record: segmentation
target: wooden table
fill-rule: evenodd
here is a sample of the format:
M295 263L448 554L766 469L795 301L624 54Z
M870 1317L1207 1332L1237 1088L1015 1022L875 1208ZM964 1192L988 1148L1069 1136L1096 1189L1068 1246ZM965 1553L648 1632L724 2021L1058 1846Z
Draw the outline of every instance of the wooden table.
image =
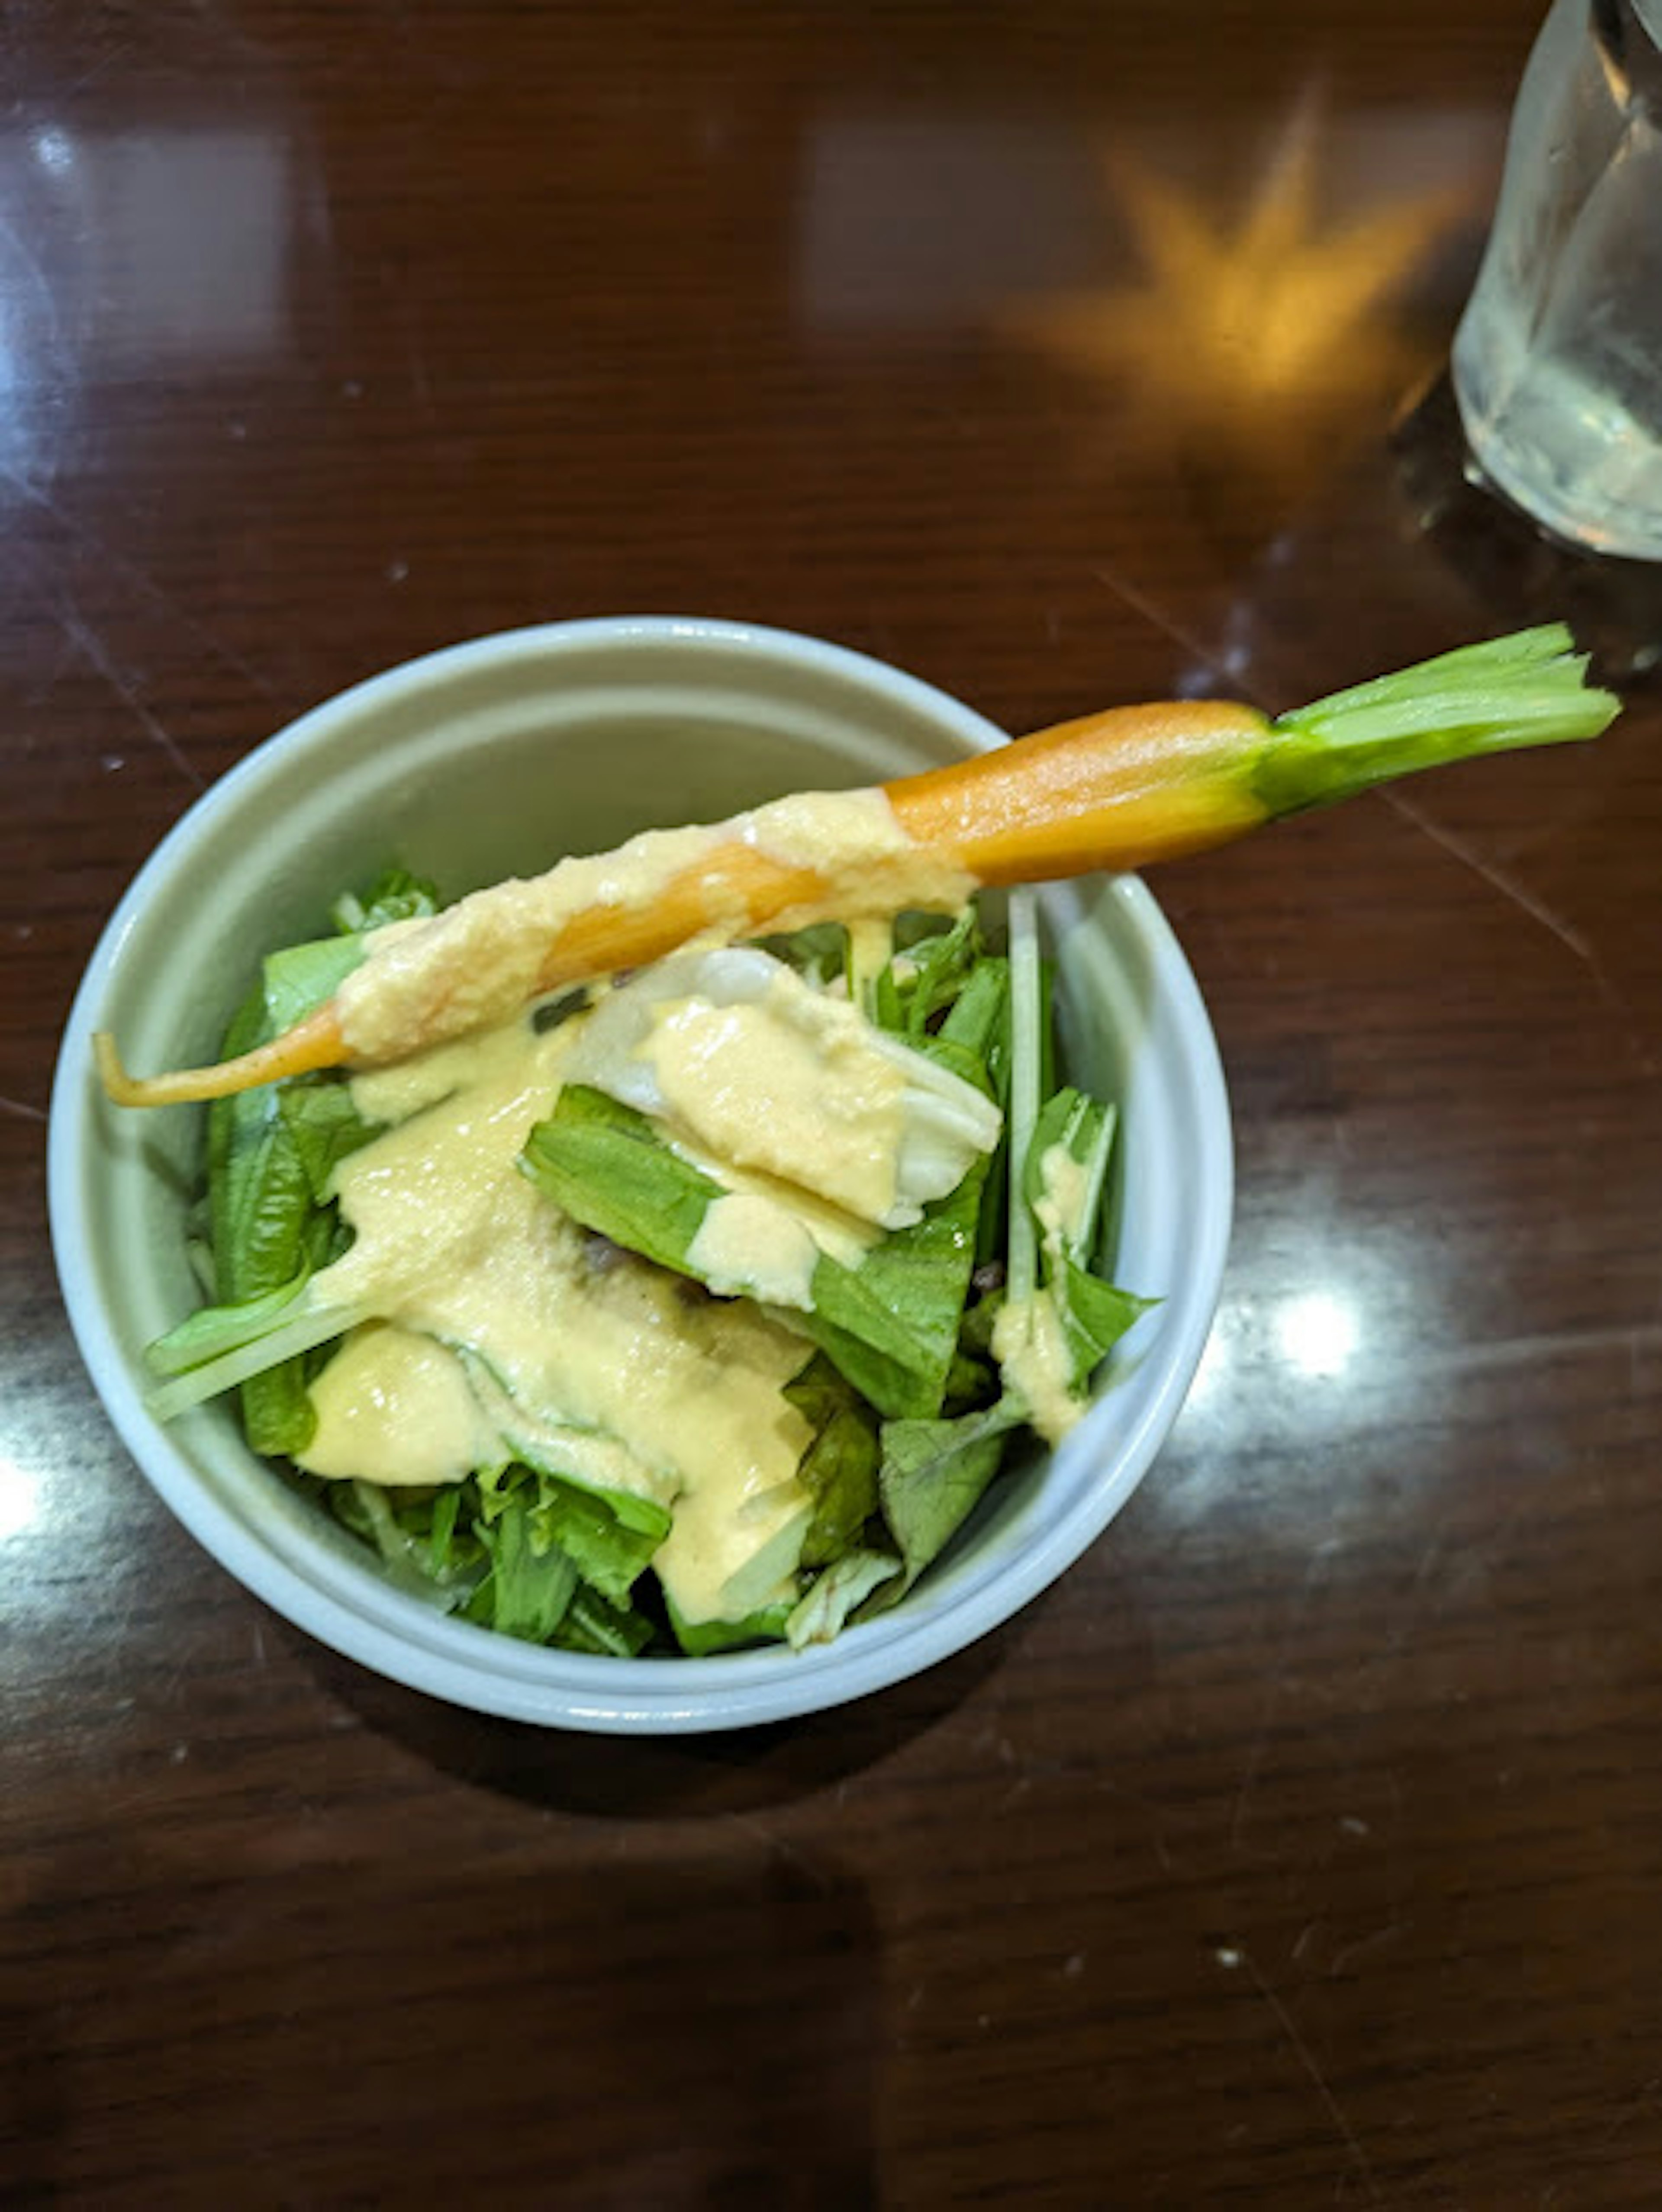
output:
M1209 690L1282 705L1570 600L1598 628L1595 597L1472 514L1434 387L1486 227L1531 0L872 5L66 4L8 10L0 174L0 755L4 763L3 1396L0 1398L0 2203L32 2206L1087 2207L1572 2207L1662 2203L1662 719L1643 690L1600 745L1462 769L1163 871L1154 884L1206 990L1232 1085L1239 1148L1238 1229L1213 1348L1169 1448L1109 1534L1042 1601L959 1661L866 1705L738 1739L631 1744L480 1722L356 1671L264 1611L181 1533L115 1443L57 1303L42 1163L54 1047L78 973L125 880L200 790L294 714L380 667L478 632L594 611L700 611L801 627L894 659L1018 730L1117 700Z

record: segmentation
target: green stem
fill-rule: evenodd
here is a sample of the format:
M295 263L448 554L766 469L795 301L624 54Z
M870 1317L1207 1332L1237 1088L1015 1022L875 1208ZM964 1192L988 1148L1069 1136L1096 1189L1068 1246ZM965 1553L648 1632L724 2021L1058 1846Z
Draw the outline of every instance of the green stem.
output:
M1019 1305L1032 1297L1037 1286L1037 1243L1032 1216L1025 1193L1026 1166L1040 1105L1043 1051L1042 985L1036 903L1032 889L1022 887L1011 890L1008 905L1012 1044L1008 1123L1008 1222L1006 1286L1009 1301Z
M1568 628L1554 623L1454 650L1399 672L1343 690L1280 717L1253 772L1253 787L1273 817L1330 804L1399 775L1498 750L1592 738L1604 731L1622 708L1616 696L1586 684L1586 655L1575 653Z
M147 1355L151 1367L167 1378L146 1395L146 1406L154 1417L164 1422L279 1364L342 1335L368 1316L362 1310L311 1303L304 1288L290 1299L266 1298L252 1301L245 1309L208 1309L192 1316L150 1347ZM225 1326L222 1344L210 1353L208 1345L212 1328L241 1312L249 1318L245 1330ZM204 1355L188 1366L192 1323L204 1324L199 1348ZM289 1308L283 1320L271 1320L281 1303Z

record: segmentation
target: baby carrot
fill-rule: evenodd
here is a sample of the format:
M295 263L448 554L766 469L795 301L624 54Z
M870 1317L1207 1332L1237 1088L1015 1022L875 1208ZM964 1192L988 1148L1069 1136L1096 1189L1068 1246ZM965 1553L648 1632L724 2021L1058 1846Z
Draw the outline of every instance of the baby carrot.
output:
M1111 709L1016 739L1007 746L880 787L917 866L887 877L881 893L893 908L931 902L949 871L964 889L1057 879L1093 871L1139 869L1238 837L1274 818L1344 799L1381 781L1495 750L1595 737L1616 717L1620 701L1585 684L1586 663L1563 625L1549 625L1456 650L1271 720L1252 707L1229 702L1170 702ZM634 905L606 900L557 918L514 968L527 999L600 975L655 960L706 933L733 939L761 933L781 920L847 919L848 892L807 865L745 840L750 816L723 824L686 867L654 882L650 899ZM133 1079L107 1032L94 1038L98 1074L117 1104L146 1106L220 1097L315 1068L393 1060L475 1024L478 1003L449 980L411 1000L420 1011L370 1054L354 1048L337 998L272 1042L220 1065ZM495 895L488 890L426 923L417 958L454 968L458 917Z

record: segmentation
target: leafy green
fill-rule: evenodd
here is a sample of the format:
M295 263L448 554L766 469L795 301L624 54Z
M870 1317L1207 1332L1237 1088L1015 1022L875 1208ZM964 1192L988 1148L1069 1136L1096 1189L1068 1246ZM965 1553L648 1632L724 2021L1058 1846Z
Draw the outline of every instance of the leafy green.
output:
M1003 1254L1008 1232L1010 1140L1011 1024L1012 1021L1011 972L1008 959L988 960L976 974L942 1030L948 1038L956 1038L973 1021L985 1039L977 1048L989 1093L1001 1110L1001 1124L997 1145L988 1163L977 1226L975 1263L980 1268ZM993 986L981 984L980 976L991 971ZM996 1008L990 1005L992 988L996 987Z
M871 1014L877 1025L915 1043L928 1033L934 1021L954 1001L983 953L979 926L974 908L967 908L949 927L917 939L894 957L874 986Z
M614 1606L589 1586L580 1583L551 1640L561 1649L597 1656L636 1657L654 1638L654 1625L640 1608Z
M1020 888L1011 893L1008 905L1011 1007L1007 1123L1007 1182L1013 1194L1008 1210L1006 1288L1008 1297L1019 1305L1032 1298L1038 1287L1037 1233L1030 1205L1017 1201L1043 1097L1044 991L1034 898L1030 889Z
M545 1474L539 1478L539 1494L531 1516L539 1542L557 1544L575 1564L584 1580L615 1607L626 1607L633 1586L657 1550L662 1536L625 1526L612 1506L597 1495Z
M340 1161L381 1133L379 1125L366 1121L355 1108L349 1085L344 1080L327 1078L278 1085L274 1093L288 1138L315 1205L321 1207L330 1203L332 1176Z
M548 1642L563 1621L581 1580L576 1565L557 1543L538 1539L530 1500L523 1493L509 1496L494 1518L478 1523L478 1533L490 1559L490 1571L467 1605L467 1617L504 1633L529 1642Z
M337 1219L328 1202L328 1176L340 1158L374 1133L352 1109L349 1090L337 1076L318 1074L234 1095L213 1103L207 1116L210 1235L216 1297L221 1308L263 1312L258 1302L298 1284L333 1256L339 1243ZM222 1043L222 1056L231 1056L280 1034L325 1001L363 957L361 935L319 939L274 951L263 961L259 984L238 1010ZM307 1388L314 1364L302 1352L263 1367L240 1384L243 1424L251 1447L265 1454L293 1455L308 1443L316 1421Z
M208 1114L210 1240L216 1297L222 1308L280 1311L320 1261L323 1240L310 1182L282 1115L279 1089L265 1088L215 1101ZM244 1430L252 1449L265 1454L293 1454L308 1442L314 1421L303 1362L299 1357L252 1376L240 1386ZM228 1026L222 1050L231 1056L275 1035L263 987L247 999ZM179 1372L180 1367L156 1362L158 1372ZM224 1329L198 1332L194 1344ZM194 1364L205 1355L198 1352L184 1364Z
M797 1476L814 1501L814 1513L802 1547L801 1563L804 1570L828 1565L845 1552L878 1506L877 1476L880 1452L877 1417L827 1358L819 1354L785 1389L784 1397L801 1413L816 1432L800 1464Z
M1548 624L1455 649L1414 666L1351 687L1282 716L1264 732L1265 742L1251 769L1251 787L1271 816L1331 804L1384 781L1456 760L1513 747L1588 739L1601 734L1621 710L1616 695L1586 685L1588 656L1574 653L1572 632L1563 624Z
M624 1597L615 1601L585 1576L577 1556L551 1534L550 1484L524 1468L428 1492L389 1491L369 1482L322 1482L307 1478L342 1524L378 1552L391 1579L401 1589L461 1611L475 1624L528 1641L615 1656L634 1656L653 1638L654 1622ZM570 1492L580 1515L589 1502ZM592 1531L578 1532L578 1553ZM578 1526L567 1519L568 1534Z
M977 1504L1001 1465L1008 1434L1024 1422L1025 1409L1007 1395L990 1407L953 1419L892 1422L885 1425L880 1489L885 1520L899 1549L904 1566L904 1588L910 1588L944 1548Z
M391 1580L411 1595L436 1599L448 1608L465 1605L479 1581L485 1553L469 1532L458 1526L458 1510L466 1486L415 1497L362 1480L321 1483L318 1486L338 1521L379 1553Z
M686 1259L709 1206L723 1194L721 1185L666 1146L646 1116L589 1085L567 1084L558 1094L552 1114L532 1128L520 1164L536 1186L574 1219L611 1241L685 1275L694 1273Z
M967 975L934 1034L941 1042L971 1054L977 1062L981 1086L996 1097L999 1087L992 1066L1008 1029L1009 978L1008 961L986 955Z
M1054 1151L1064 1153L1082 1172L1083 1187L1077 1222L1066 1224L1060 1233L1071 1256L1082 1257L1093 1239L1115 1123L1113 1110L1076 1088L1066 1085L1046 1097L1038 1115L1023 1167L1021 1192L1030 1206L1038 1212L1050 1195L1045 1181L1045 1160Z
M1109 1349L1152 1303L1119 1290L1093 1272L1117 1118L1112 1109L1073 1086L1056 1086L1047 1060L1052 1029L1048 975L1038 952L1036 918L1029 893L1018 893L1011 899L1012 969L1010 1154L1013 1168L1004 1304L1013 1325L1001 1340L1007 1393L1014 1401L1028 1396L1033 1423L1054 1437L1065 1414L1040 1407L1056 1395L1053 1382L1042 1388L1026 1362L1054 1366L1048 1351L1059 1332L1066 1358L1067 1395L1082 1401L1092 1374Z
M460 1511L466 1484L455 1484L437 1491L431 1498L424 1535L425 1570L435 1580L442 1583L450 1577L461 1562L464 1547L471 1553L477 1551L477 1540L460 1532Z
M1001 1391L999 1371L989 1351L991 1323L1001 1302L995 1293L967 1309L949 1372L942 1407L943 1414L953 1416L982 1408L996 1400Z
M217 1302L193 1315L146 1350L151 1370L167 1378L198 1377L194 1384L157 1394L152 1405L162 1419L221 1389L238 1387L245 1434L253 1449L289 1457L306 1449L316 1424L309 1389L315 1346L344 1333L353 1316L309 1316L302 1296L313 1274L336 1255L342 1231L326 1187L335 1162L373 1132L356 1115L343 1082L320 1074L234 1095L210 1106L207 1127L209 1236ZM298 983L303 963L280 952L266 958L261 987L244 1001L228 1030L222 1050L229 1055L260 1042L311 1007ZM331 985L326 963L310 979L326 995ZM329 949L347 940L324 940Z
M268 1288L295 1272L292 1252L286 1267L268 1267L261 1246L288 1238L289 1224L280 1213L274 1224L264 1202L271 1164L265 1151L277 1112L275 1091L263 1087L213 1102L207 1115L207 1158L210 1236L219 1299L228 1304L255 1288ZM256 988L242 1003L228 1024L221 1045L223 1055L235 1055L266 1040L269 1035L263 989ZM237 1279L244 1270L252 1277L265 1272L271 1279L243 1289ZM296 1165L293 1188L303 1193L304 1176Z
M976 1226L987 1166L983 1158L972 1166L953 1194L927 1207L920 1222L884 1236L852 1270L822 1255L812 1277L813 1313L801 1317L801 1326L859 1391L888 1417L926 1416L940 1410L956 1349L959 1325L974 1262Z
M902 1573L902 1562L887 1552L860 1548L848 1551L820 1575L785 1619L783 1633L794 1649L832 1641L861 1604Z
M1064 1261L1049 1286L1056 1301L1071 1354L1075 1388L1082 1389L1110 1350L1143 1314L1154 1309L1160 1301L1131 1293L1089 1273L1070 1260Z
M155 1418L162 1421L314 1351L370 1316L356 1310L314 1302L309 1273L240 1305L204 1308L146 1348L146 1364L172 1374L147 1395L147 1405Z
M587 1432L556 1425L526 1413L476 1353L463 1353L476 1399L510 1448L512 1456L533 1474L581 1492L605 1508L622 1528L644 1539L654 1549L668 1533L672 1518L667 1506L634 1489L605 1486L596 1482L585 1466L584 1443L593 1440ZM487 1508L496 1490L495 1480L485 1481Z
M810 1279L814 1310L797 1317L803 1332L826 1352L846 1377L885 1414L922 1414L939 1410L956 1344L959 1322L967 1291L985 1160L972 1167L955 1192L926 1208L920 1222L885 1235L852 1269L822 1254ZM520 1164L542 1192L583 1225L656 1262L700 1280L689 1256L709 1206L723 1194L722 1186L667 1147L646 1116L587 1085L569 1085L561 1091L552 1113L531 1131Z
M285 1320L309 1280L311 1269L306 1267L270 1291L239 1303L200 1308L145 1348L146 1363L155 1374L169 1378L183 1376L270 1337L277 1325Z
M440 910L441 902L435 884L398 866L385 869L362 894L345 892L331 910L331 918L338 930L345 934L362 934L392 922L430 916Z
M362 963L366 943L361 936L335 936L301 944L267 955L263 965L262 986L270 1034L275 1035L295 1024L331 997L346 976Z
M795 1600L786 1597L739 1621L689 1622L672 1601L667 1601L668 1618L678 1644L686 1656L697 1657L750 1647L760 1643L776 1642L784 1637Z
M1053 1304L1068 1346L1074 1387L1081 1390L1107 1352L1154 1302L1124 1291L1091 1273L1088 1263L1098 1238L1116 1121L1115 1110L1075 1088L1063 1086L1045 1101L1037 1120L1022 1176L1022 1194L1039 1225L1040 1285ZM1072 1192L1047 1174L1050 1163L1061 1158L1071 1164Z
M813 925L794 933L758 939L761 948L788 964L821 988L846 972L849 932L842 923L827 922Z

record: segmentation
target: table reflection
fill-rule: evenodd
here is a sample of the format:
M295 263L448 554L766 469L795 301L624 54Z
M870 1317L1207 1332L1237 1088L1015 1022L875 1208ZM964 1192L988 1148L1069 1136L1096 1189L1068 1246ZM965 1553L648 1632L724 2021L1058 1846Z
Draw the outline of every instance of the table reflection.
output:
M291 246L301 188L292 133L274 124L213 125L183 122L78 128L39 124L0 137L0 233L5 259L0 268L14 381L44 384L72 374L84 380L186 362L195 373L283 350L289 335Z

